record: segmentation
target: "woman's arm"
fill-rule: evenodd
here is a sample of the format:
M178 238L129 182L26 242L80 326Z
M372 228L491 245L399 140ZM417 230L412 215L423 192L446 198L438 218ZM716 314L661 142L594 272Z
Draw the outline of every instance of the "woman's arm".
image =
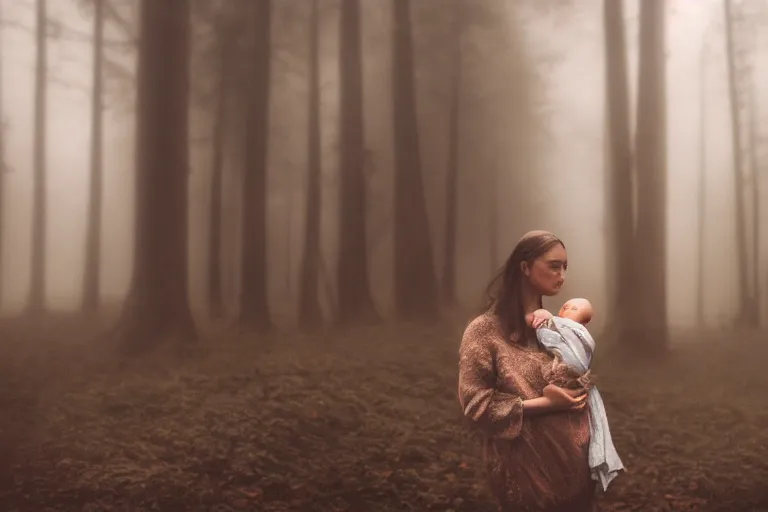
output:
M536 416L554 412L555 408L550 398L545 396L539 397L523 401L523 413L532 416Z
M476 319L466 329L460 347L458 394L463 413L473 426L490 436L507 439L514 439L519 435L522 427L523 409L523 401L518 395L497 391L497 375L491 341L495 330L483 319Z
M494 437L512 440L520 434L524 414L534 416L571 409L578 409L583 401L581 397L570 401L553 399L544 396L526 400L515 394L502 392L497 389L497 376L494 356L489 338L494 334L484 326L472 323L465 332L460 349L459 374L459 399L465 416L477 428Z

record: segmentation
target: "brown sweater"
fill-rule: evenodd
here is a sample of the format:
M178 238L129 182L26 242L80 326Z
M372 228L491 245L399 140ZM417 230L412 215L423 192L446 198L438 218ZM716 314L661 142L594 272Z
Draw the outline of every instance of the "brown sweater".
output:
M556 412L533 417L523 416L522 401L542 396L552 365L552 357L534 343L529 348L504 340L495 316L484 314L472 321L465 331L460 348L459 377L459 398L465 417L482 434L487 473L491 489L504 510L530 510L557 509L567 504L574 504L583 496L590 496L594 488L588 465L589 421L587 411Z

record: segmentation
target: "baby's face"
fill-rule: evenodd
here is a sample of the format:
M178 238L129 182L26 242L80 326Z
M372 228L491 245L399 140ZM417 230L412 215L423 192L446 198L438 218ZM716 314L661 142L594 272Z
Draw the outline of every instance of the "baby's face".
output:
M587 299L577 298L568 301L564 304L558 314L561 318L566 318L585 325L590 321L593 315L593 309L590 302Z

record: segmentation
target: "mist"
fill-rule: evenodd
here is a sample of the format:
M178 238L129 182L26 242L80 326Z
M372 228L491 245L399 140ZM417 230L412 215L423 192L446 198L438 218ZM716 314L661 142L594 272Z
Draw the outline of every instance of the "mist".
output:
M589 2L542 15L531 6L499 9L505 25L523 24L517 45L525 47L530 71L538 128L528 135L515 131L506 112L514 106L521 78L494 59L517 58L504 49L504 35L478 34L492 54L469 64L467 82L482 81L476 100L465 107L484 129L466 128L461 150L464 173L458 207L471 209L490 193L478 177L484 168L497 167L502 181L515 172L526 174L525 185L537 199L538 210L528 225L515 225L516 207L505 203L501 187L497 262L502 260L527 228L550 228L568 244L572 270L564 293L591 296L601 310L606 305L605 138L603 39L599 2ZM706 52L706 156L705 317L709 326L723 326L734 320L736 288L732 155L721 2L679 1L670 6L667 28L668 180L667 272L670 325L677 328L692 327L696 321L697 240L689 227L697 224L699 173L701 52ZM65 32L50 39L46 159L47 237L46 279L48 307L65 311L77 309L81 291L88 182L92 51L84 40L70 41ZM35 18L32 2L14 2L5 7L3 36L5 157L11 170L5 177L6 203L3 313L18 314L28 294L30 252L34 100ZM289 319L297 297L296 277L301 246L302 177L305 164L306 97L304 49L299 47L292 63L274 63L269 171L271 191L269 209L270 296ZM132 263L133 145L132 93L115 93L105 100L104 143L104 194L102 294L115 302L127 293ZM385 224L391 184L391 115L380 99L388 90L387 6L368 2L364 23L366 142L370 157L371 225ZM423 72L418 77L421 144L427 183L426 198L434 247L441 247L446 144L444 100L433 92L442 86ZM323 131L323 204L334 205L338 98L336 16L330 13L323 21L321 48ZM190 183L190 301L202 308L204 293L207 188L210 181L211 144L199 143L192 147ZM478 302L491 270L482 221L459 230L457 265L458 295L467 306ZM378 227L371 256L373 287L379 307L388 312L392 303L389 229ZM73 33L88 34L93 23L75 6L63 1L48 8L51 19ZM638 26L637 2L626 2L631 87L636 83L637 45L632 42ZM335 211L328 205L323 212L323 251L326 261L333 261ZM525 171L504 163L520 135L527 137ZM193 105L193 136L202 141L211 138L209 121ZM274 36L277 51L298 47L301 28ZM416 60L430 61L429 40L440 38L425 31L423 47L416 41ZM110 56L128 69L135 65L135 52L112 52ZM762 72L762 53L755 57L757 84ZM106 37L116 39L118 30L108 24ZM130 90L130 82L112 87ZM440 251L435 251L436 266L441 264Z
M524 234L538 228L556 233L567 249L568 269L562 293L543 302L553 312L570 297L588 297L597 313L589 328L600 342L608 408L625 427L633 421L609 389L640 393L644 385L622 381L620 357L657 354L652 372L658 379L697 379L670 354L694 342L728 344L735 338L764 342L768 315L768 208L762 207L767 190L768 12L759 0L672 0L660 3L662 35L642 37L640 0L622 1L624 49L611 54L606 3L599 1L455 0L443 10L434 6L442 0L262 0L246 7L231 0L167 0L190 13L177 19L175 33L151 32L140 0L0 0L0 101L1 133L0 316L7 330L9 360L35 400L50 400L47 385L27 376L41 367L58 376L72 370L50 354L92 351L99 392L142 375L139 385L155 390L154 366L221 373L235 358L246 389L270 378L339 390L345 363L366 367L366 349L382 360L381 376L433 374L449 422L455 417L455 352L466 324L483 309L487 287ZM428 485L438 495L430 510L482 510L490 501L461 473L459 491ZM346 495L346 502L315 510L395 510ZM292 510L288 502L247 495L249 510ZM152 354L166 344L195 352L193 364ZM319 358L310 378L287 364L293 357ZM8 431L20 433L46 414L36 409ZM647 503L630 495L628 483L607 503ZM455 461L471 458L470 442L462 437ZM103 46L95 48L97 12L102 16ZM394 386L386 395L396 404L408 388ZM285 411L264 406L264 417L282 418ZM35 129L43 83L42 133ZM314 419L326 398L311 396ZM94 122L94 101L102 103L100 129ZM414 357L421 369L393 369ZM43 3L48 26L42 36L38 24ZM45 40L45 64L40 74L39 41ZM35 184L43 187L44 207L35 201ZM266 490L263 476L243 486ZM43 506L17 500L18 511ZM101 374L117 363L119 378ZM29 443L54 434L36 430ZM627 447L634 434L614 434ZM163 86L164 81L183 84L177 92ZM615 201L624 181L627 201ZM205 506L233 501L219 495ZM36 257L44 270L35 285ZM341 412L341 424L357 413ZM428 505L407 501L417 511Z

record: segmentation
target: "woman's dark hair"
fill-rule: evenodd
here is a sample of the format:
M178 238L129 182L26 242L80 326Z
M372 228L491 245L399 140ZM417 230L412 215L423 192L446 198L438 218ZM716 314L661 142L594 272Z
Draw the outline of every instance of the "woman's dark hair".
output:
M524 306L522 302L523 274L521 267L522 262L526 262L530 265L537 259L559 244L565 248L563 242L553 234L545 231L533 231L528 233L521 238L503 266L488 286L486 292L486 311L490 312L497 317L504 337L517 343L525 343L526 337L526 327Z

